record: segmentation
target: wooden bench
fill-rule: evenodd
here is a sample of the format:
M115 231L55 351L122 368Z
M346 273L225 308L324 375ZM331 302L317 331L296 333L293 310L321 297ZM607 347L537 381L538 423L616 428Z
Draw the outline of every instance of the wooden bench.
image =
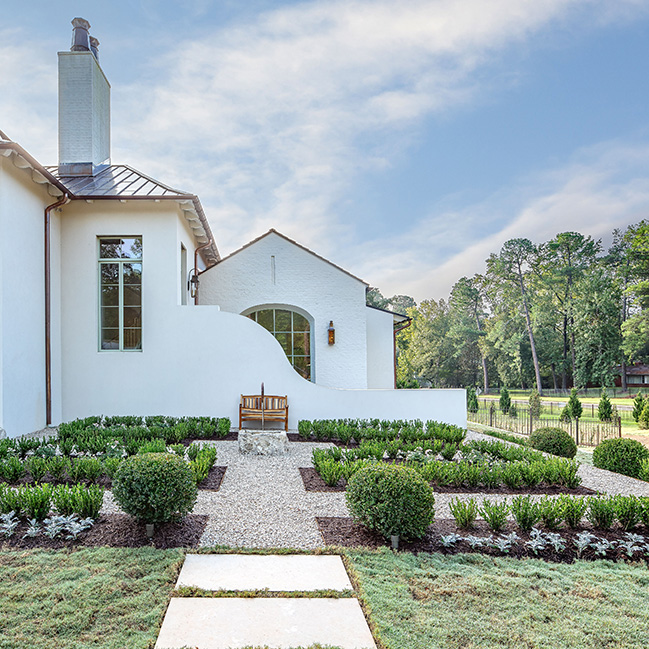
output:
M262 395L241 395L241 399L239 411L239 428L241 431L243 422L251 420L261 420L263 429L266 421L283 421L285 430L288 431L288 409L287 396Z

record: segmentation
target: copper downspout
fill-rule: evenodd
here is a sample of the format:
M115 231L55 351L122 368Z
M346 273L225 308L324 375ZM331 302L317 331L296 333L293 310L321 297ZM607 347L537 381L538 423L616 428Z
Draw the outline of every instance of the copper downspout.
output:
M46 207L44 213L44 239L45 293L45 368L46 390L46 426L50 426L52 422L52 393L51 370L51 272L50 268L51 262L51 258L50 227L51 223L50 214L52 210L65 204L70 200L68 195L64 194L62 199Z
M200 246L195 249L194 254L194 267L193 269L194 277L198 278L200 275L211 267L207 268L202 271L199 271L198 266L198 253L209 246L213 243L210 238L207 243ZM196 292L194 296L194 304L198 306L198 286Z
M408 318L407 322L403 326L393 329L394 351L394 388L397 389L397 344L396 335L401 331L409 327L412 323L412 319Z

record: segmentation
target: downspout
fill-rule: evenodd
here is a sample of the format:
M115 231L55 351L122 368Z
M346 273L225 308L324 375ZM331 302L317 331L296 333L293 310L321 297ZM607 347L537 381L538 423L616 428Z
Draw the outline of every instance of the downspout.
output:
M46 392L46 426L50 426L52 422L52 391L51 368L51 258L51 239L50 235L51 225L50 215L52 210L57 208L67 203L71 200L68 194L64 193L63 197L58 201L46 207L44 213L44 264L45 298L45 370Z
M397 389L397 342L396 337L399 332L409 327L412 323L412 318L408 318L407 323L399 327L393 329L393 338L394 360L394 388Z
M201 271L198 268L198 253L202 250L212 245L213 242L210 238L207 243L200 246L195 249L194 254L194 260L193 277L197 280L200 275L208 270L211 266ZM194 304L198 306L198 283L194 297Z

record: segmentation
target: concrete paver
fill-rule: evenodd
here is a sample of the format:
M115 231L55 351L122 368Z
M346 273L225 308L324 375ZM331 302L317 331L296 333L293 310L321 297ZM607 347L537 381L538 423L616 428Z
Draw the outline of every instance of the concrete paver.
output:
M338 646L344 649L375 649L376 646L358 601L353 598L226 598L173 598L167 611L155 649L179 649L184 646L199 649L236 649L248 646L267 646L279 649L300 646L308 646L315 643Z
M193 555L189 554L186 558L177 582L177 587L188 586L209 590L235 590L239 591L265 589L276 591L351 590L352 586L340 556L284 555L249 555L237 554Z

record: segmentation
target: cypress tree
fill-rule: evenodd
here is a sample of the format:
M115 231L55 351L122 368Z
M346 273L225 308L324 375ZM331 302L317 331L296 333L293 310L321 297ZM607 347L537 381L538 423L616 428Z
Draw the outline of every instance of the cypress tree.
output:
M632 414L634 421L638 422L641 414L645 406L645 399L642 393L638 392L634 400L633 405L633 409Z
M500 394L499 405L500 409L504 414L508 414L511 404L511 399L507 389L504 385L501 389Z
M570 397L567 406L571 417L575 419L579 419L583 413L583 409L580 401L577 396L577 388L572 388Z
M600 421L611 421L613 413L612 409L612 405L605 388L603 387L600 400L598 407L598 417Z

